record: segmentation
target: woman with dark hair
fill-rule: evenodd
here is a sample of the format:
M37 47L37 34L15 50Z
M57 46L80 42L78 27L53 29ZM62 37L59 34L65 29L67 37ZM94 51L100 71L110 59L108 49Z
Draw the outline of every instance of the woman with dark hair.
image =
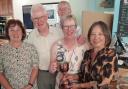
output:
M38 56L37 51L36 51L34 46L24 42L22 41L24 40L26 36L26 32L24 27L21 22L21 21L14 19L12 19L8 21L5 28L6 32L6 36L9 41L9 43L4 45L0 47L0 84L2 85L2 89L37 89L36 82L36 80L38 72Z
M20 30L21 28L22 36L22 40L21 38L22 42L24 40L26 36L26 32L24 27L21 22L21 21L14 19L10 19L12 20L9 20L5 27L6 35L7 39L10 40L9 31L10 27L15 27L16 25L19 26Z
M115 74L117 71L117 59L116 54L114 49L108 48L109 45L111 41L111 35L110 31L105 23L101 21L99 21L94 23L93 23L89 30L88 35L88 40L90 44L92 47L92 49L88 50L84 53L84 57L82 62L81 65L79 76L80 84L76 84L71 86L73 88L88 89L109 89L109 85L112 80L113 79Z

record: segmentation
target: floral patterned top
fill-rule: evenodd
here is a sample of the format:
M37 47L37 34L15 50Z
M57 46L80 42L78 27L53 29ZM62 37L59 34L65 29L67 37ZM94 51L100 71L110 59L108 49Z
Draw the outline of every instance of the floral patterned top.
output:
M32 69L32 67L38 67L38 58L39 60L38 56L37 51L36 51L34 46L27 43L22 43L22 46L19 48L15 48L8 44L4 45L0 47L0 72L4 72L5 75L11 85L12 85L13 89L20 89L24 87L24 86L28 84L30 77ZM32 89L37 89L36 82L34 86Z
M87 48L85 48L85 45L81 45L81 46L78 45L73 48L75 49L69 50L67 49L69 48L66 48L63 42L64 41L58 41L56 45L55 45L57 49L55 50L57 51L56 55L56 59L58 63L62 63L65 62L69 63L68 67L69 67L67 72L65 73L72 74L77 74L79 71L80 65L82 61L84 53L85 52ZM56 82L55 89L61 89L59 88L62 77L63 73L62 73L59 71L56 78Z
M91 49L85 52L84 54L84 58L81 65L79 77L80 77L80 81L83 83L89 82L92 81L97 81L97 84L100 84L105 78L109 78L113 73L117 71L117 59L116 54L114 50L114 49L107 48L103 48L103 49L99 51L93 61L92 58L92 54L94 50L95 49ZM91 87L90 89L92 89Z
M83 55L86 49L84 45L78 46L77 46L72 50L69 51L64 45L60 40L57 45L57 49L58 47L57 52L56 58L58 62L68 62L69 64L69 68L68 73L70 74L74 74L78 73L80 66L81 63L83 58Z

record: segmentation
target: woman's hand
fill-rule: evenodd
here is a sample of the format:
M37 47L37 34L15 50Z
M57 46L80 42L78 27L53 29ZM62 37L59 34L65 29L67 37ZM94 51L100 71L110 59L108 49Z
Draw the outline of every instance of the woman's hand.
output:
M31 89L33 87L31 85L27 85L22 88L20 89Z
M87 83L75 84L75 83L70 86L71 88L72 89L78 89L81 88L79 89L84 88L89 88L93 87L93 89L97 89L97 82L96 81L92 81Z
M97 82L96 81L92 81L88 84L92 87L94 88L92 89L98 89L97 86Z
M69 87L72 89L81 89L81 84L73 84Z
M76 74L66 74L65 77L70 80L72 81L73 80L78 80L78 75Z
M106 78L102 81L103 82L98 85L98 86L102 86L110 84L110 79Z
M83 45L86 41L84 36L83 35L79 35L81 36L77 37L77 40L78 44Z
M67 74L65 75L66 79L73 80L73 75L69 74Z

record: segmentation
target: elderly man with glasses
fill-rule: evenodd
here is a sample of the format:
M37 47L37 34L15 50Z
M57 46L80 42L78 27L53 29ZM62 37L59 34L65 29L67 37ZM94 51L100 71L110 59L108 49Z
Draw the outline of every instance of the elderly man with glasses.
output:
M49 70L50 58L50 49L53 43L60 38L62 38L58 35L57 28L49 26L49 24L47 22L48 18L48 14L46 10L44 9L43 5L39 4L35 4L37 5L33 5L31 9L31 18L33 22L35 29L33 29L33 30L28 37L27 41L32 44L34 44L38 52L39 56L39 73L37 81L38 87L40 89L54 89L55 81L56 74L53 74L49 73L48 68Z

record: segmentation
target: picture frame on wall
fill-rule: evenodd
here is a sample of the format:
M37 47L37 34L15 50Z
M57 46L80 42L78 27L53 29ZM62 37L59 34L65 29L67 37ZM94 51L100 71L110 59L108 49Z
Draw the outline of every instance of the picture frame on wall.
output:
M58 2L53 2L55 3L41 3L47 11L48 13L48 21L49 25L54 25L54 24L59 22L59 17L57 11L58 6ZM34 27L32 22L30 12L31 14L31 9L32 5L24 5L23 7L22 5L23 17L23 22L24 24L26 29L33 29Z
M44 8L47 10L48 14L48 21L49 25L54 25L54 24L59 22L59 18L57 10L58 8L58 2L54 3L47 3L43 4Z
M48 14L48 19L55 19L55 17L54 12L55 14L54 9L49 9L51 10L47 10Z

